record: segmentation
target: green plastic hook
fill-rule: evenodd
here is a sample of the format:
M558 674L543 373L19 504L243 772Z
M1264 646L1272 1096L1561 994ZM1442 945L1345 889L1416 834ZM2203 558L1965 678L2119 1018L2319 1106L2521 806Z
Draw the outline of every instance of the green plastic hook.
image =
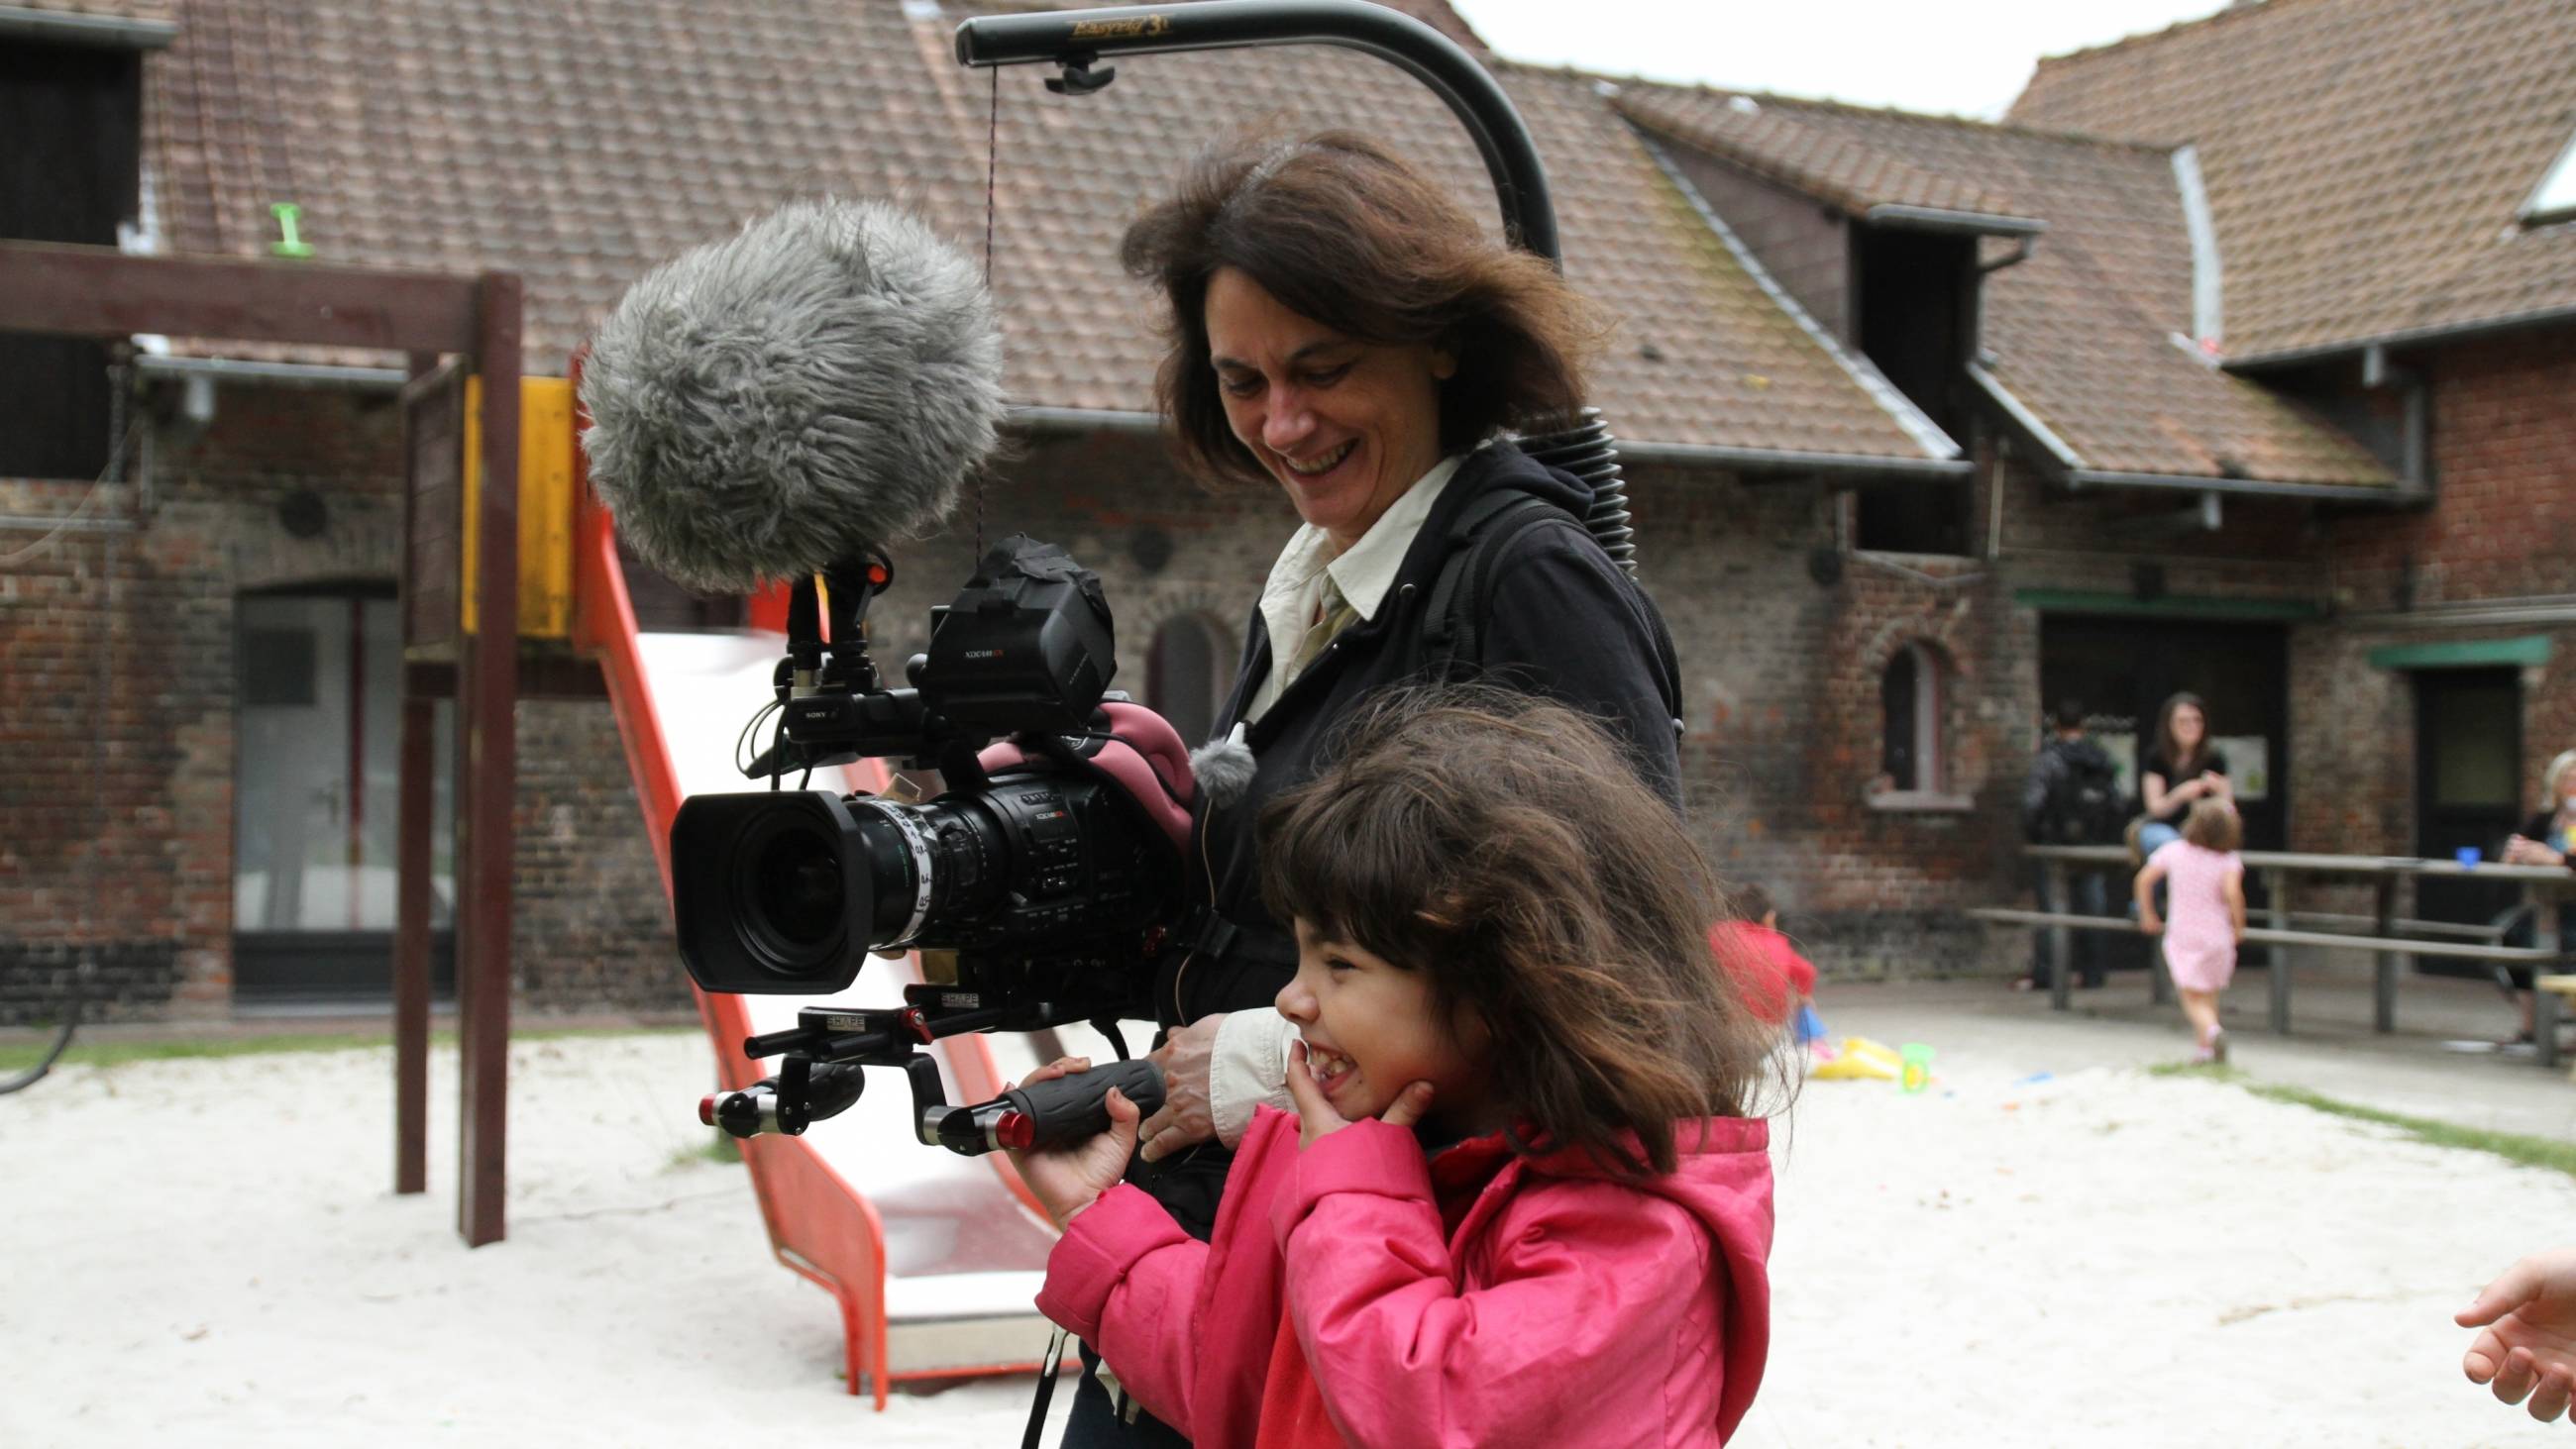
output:
M271 252L277 256L293 258L308 258L314 255L314 247L300 239L298 228L301 206L290 202L278 202L269 206L282 231L282 239L271 244Z

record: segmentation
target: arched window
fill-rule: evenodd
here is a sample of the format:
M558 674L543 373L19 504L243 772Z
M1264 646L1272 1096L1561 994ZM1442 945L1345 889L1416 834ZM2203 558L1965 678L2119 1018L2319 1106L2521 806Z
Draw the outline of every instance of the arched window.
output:
M1206 614L1195 612L1174 616L1157 628L1149 648L1144 702L1170 722L1185 744L1194 747L1210 738L1232 674L1228 667L1232 650L1226 626Z
M1930 794L1944 789L1939 734L1940 702L1940 670L1936 656L1921 644L1910 643L1895 651L1882 677L1883 736L1882 773L1890 790Z

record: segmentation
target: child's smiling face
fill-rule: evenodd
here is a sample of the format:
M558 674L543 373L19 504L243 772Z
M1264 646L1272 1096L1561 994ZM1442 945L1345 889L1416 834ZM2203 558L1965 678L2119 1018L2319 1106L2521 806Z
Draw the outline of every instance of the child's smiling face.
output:
M1398 966L1352 943L1326 940L1301 919L1295 926L1300 958L1297 974L1275 999L1278 1011L1299 1029L1308 1049L1308 1067L1335 1112L1350 1122L1381 1115L1413 1081L1432 1083L1431 1115L1455 1129L1479 1134L1506 1126L1493 1105L1483 1066L1483 1027L1463 1013L1456 1023L1445 1021L1426 974Z

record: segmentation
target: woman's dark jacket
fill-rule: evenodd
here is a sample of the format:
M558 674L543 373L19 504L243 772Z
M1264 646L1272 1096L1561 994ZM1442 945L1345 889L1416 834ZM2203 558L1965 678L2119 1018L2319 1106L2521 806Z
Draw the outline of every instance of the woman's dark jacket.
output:
M1187 895L1239 927L1287 935L1261 903L1254 833L1263 803L1323 772L1334 732L1369 696L1424 675L1427 605L1458 513L1483 492L1506 488L1537 495L1569 512L1511 538L1493 572L1477 653L1478 680L1537 691L1600 719L1628 745L1643 777L1679 809L1677 739L1678 673L1667 631L1654 605L1576 521L1590 502L1589 487L1498 442L1468 456L1424 522L1373 620L1356 621L1249 726L1248 742L1258 766L1248 789L1225 808L1197 813ZM1166 1024L1271 1003L1294 969L1247 958L1211 963L1203 957L1156 991L1157 1014ZM1253 609L1243 660L1216 729L1228 734L1271 669L1273 656L1262 614Z
M1600 719L1627 744L1644 778L1679 809L1678 670L1668 632L1655 606L1577 522L1590 503L1589 487L1499 442L1467 456L1427 517L1373 619L1354 622L1248 729L1257 769L1244 794L1220 809L1199 808L1186 895L1238 929L1224 954L1171 952L1155 982L1155 1010L1163 1024L1185 1023L1213 1013L1268 1006L1294 973L1293 941L1261 902L1254 830L1265 801L1322 773L1335 731L1367 697L1425 674L1427 608L1459 513L1484 492L1505 489L1527 492L1566 511L1512 535L1496 560L1474 662L1478 680L1533 690ZM1213 1144L1134 1173L1189 1229L1204 1236L1228 1154ZM1228 734L1272 668L1272 645L1256 605L1237 678L1216 730ZM1150 1180L1169 1176L1202 1178L1195 1186Z

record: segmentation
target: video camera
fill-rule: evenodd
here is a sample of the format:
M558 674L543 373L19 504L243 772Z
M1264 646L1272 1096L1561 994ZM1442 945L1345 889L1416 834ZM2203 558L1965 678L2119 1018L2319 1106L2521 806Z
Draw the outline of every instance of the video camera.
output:
M930 1042L978 1030L1029 1031L1088 1021L1124 1050L1116 1019L1150 1016L1149 982L1165 924L1176 916L1190 784L1185 753L1168 723L1105 689L1115 668L1113 623L1099 579L1053 545L1014 535L994 548L952 603L933 610L929 651L907 662L908 688L885 688L866 647L867 608L894 576L881 551L800 581L790 599L789 650L776 669L775 739L742 769L771 781L768 791L693 796L680 807L671 836L678 945L692 980L710 993L836 993L857 978L867 952L954 951L954 981L908 986L900 1008L802 1010L797 1028L747 1040L749 1057L785 1056L778 1076L702 1102L701 1118L737 1136L796 1132L857 1102L866 1066L904 1067L914 1096L920 1140L967 1154L1076 1139L1107 1126L1101 1096L1115 1084L1149 1113L1160 1105L1161 1078L1147 1062L1046 1083L973 1108L947 1105ZM868 756L939 770L944 792L917 805L863 793L781 788L784 776Z

